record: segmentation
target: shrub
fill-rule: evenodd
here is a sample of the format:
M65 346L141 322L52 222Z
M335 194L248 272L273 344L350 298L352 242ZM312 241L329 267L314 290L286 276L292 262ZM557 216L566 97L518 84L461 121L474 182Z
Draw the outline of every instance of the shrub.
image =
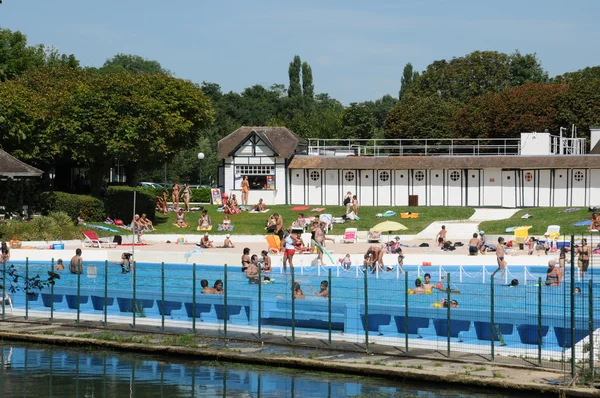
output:
M63 240L80 238L83 227L76 227L66 213L57 212L49 216L44 216L34 217L30 222L20 221L9 221L0 225L0 234L4 240L9 240L13 239L27 241L38 241Z
M131 221L133 217L133 192L137 191L135 213L138 214L146 213L150 219L154 219L156 206L155 196L152 192L145 189L122 186L112 186L107 189L105 200L105 206L109 217L116 219L120 219L127 223Z
M211 197L210 188L192 188L192 197L191 201L194 202L210 203ZM145 187L140 189L141 190L154 196L162 196L164 188L159 188ZM171 201L172 189L167 187L169 194L169 201ZM183 198L181 198L180 202L183 202Z
M46 192L42 193L41 198L42 211L46 215L56 211L63 212L67 214L72 220L76 220L79 215L86 221L103 221L106 215L104 207L104 203L100 200L91 196L85 195L77 195L61 192L53 191L55 192Z

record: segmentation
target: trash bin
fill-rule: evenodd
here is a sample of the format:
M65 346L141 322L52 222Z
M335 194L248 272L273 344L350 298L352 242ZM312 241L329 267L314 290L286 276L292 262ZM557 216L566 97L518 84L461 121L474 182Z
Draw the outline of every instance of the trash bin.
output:
M409 201L408 205L411 207L418 207L418 195L409 195Z

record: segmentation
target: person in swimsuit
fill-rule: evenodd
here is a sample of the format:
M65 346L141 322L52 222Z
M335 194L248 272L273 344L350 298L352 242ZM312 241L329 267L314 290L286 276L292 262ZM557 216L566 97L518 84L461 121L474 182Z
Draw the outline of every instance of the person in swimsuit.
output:
M174 210L178 209L179 205L180 192L181 188L180 187L177 183L178 182L174 181L172 187L172 198L173 208Z
M263 250L261 253L261 254L263 258L263 272L272 272L271 263L271 259L268 255L268 251L267 250Z
M208 280L204 279L202 280L201 281L201 287L203 288L201 292L203 294L216 294L216 290L213 288L208 287L209 283L208 284Z
M353 195L352 200L352 211L353 211L355 216L358 216L359 203L356 195Z
M251 260L246 269L245 273L249 284L259 284L260 282L259 276L258 257L257 255L252 255Z
M185 211L189 212L190 211L190 207L189 203L192 196L192 192L187 183L183 185L185 186L184 187L182 193L183 198L185 206Z
M546 286L559 286L561 282L561 273L556 267L556 263L553 259L548 262L548 268L545 283Z
M480 239L480 244L479 249L481 254L485 254L486 250L487 250L487 246L485 238L485 232L483 231L479 231Z
M318 293L311 285L310 287L313 292L316 295L321 297L326 298L329 296L328 286L328 282L327 280L323 280L320 284L320 290Z
M501 271L501 275L503 279L505 276L505 268L507 264L505 260L504 259L505 254L504 243L504 238L500 237L498 239L498 244L496 250L496 252L498 267L492 274L493 277L498 271Z
M343 205L346 209L346 215L348 215L352 210L352 193L349 191L348 191L343 200Z
M248 197L249 185L248 176L244 176L242 183L242 204L247 206L248 204Z
M567 258L567 254L566 247L563 245L560 250L559 257L559 267L563 270L565 269Z
M582 239L582 246L577 249L578 259L579 274L581 279L586 274L589 266L590 252L590 248L587 243L587 239Z
M478 254L481 241L478 238L478 234L474 233L472 238L469 242L469 255L473 256Z
M182 209L179 209L179 210L176 217L176 221L175 225L181 228L185 228L189 226L188 225L185 220L185 216Z
M243 254L241 258L242 270L242 272L246 272L246 268L247 268L251 261L250 253L250 249L247 247L243 249Z
M231 238L230 234L226 234L225 237L224 243L223 244L223 248L233 248L235 247L231 239Z
M397 261L400 273L402 274L403 272L403 262L405 257L402 251L402 249L401 247L397 247L396 250L396 252L398 255Z
M292 290L294 299L304 299L305 297L300 285L298 282L295 282L293 286L292 285Z
M168 208L168 199L169 193L168 195L168 191L166 188L163 190L163 194L164 210L164 214L167 214Z
M63 271L65 269L64 265L63 260L59 258L57 261L57 263L55 269L57 271Z
M442 225L440 232L436 235L436 241L438 242L438 246L444 246L444 244L446 241L446 237L447 233L445 225Z
M371 257L371 261L372 273L376 273L376 266L378 266L381 272L384 268L383 257L384 252L380 246L376 245L372 245L367 251L366 254L367 254Z
M211 229L212 223L210 218L207 213L207 210L203 210L201 216L198 221L198 229L203 230Z
M213 289L215 290L215 293L213 294L224 294L223 285L223 281L219 279L215 281Z
M295 234L290 233L287 229L287 234L285 238L283 262L283 274L287 273L287 264L289 261L290 269L293 273L293 257L296 252L296 248L295 244L297 240Z
M143 213L140 219L141 222L146 230L151 231L156 231L156 229L153 224L151 220L148 218L146 213Z
M2 240L1 247L1 260L5 262L8 262L10 259L10 250L5 240Z
M140 217L137 213L131 223L131 228L134 234L137 234L137 239L138 243L142 243L142 238L141 240L143 229L144 231L145 227L141 221Z
M213 241L209 239L209 235L207 231L201 239L199 245L199 247L204 248L214 248L214 246Z

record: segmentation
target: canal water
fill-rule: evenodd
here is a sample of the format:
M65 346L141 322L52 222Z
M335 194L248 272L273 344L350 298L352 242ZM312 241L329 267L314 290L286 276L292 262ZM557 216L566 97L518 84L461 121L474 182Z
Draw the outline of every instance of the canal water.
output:
M0 347L0 392L2 397L84 397L88 398L103 397L266 397L387 397L520 397L509 391L502 393L436 385L418 385L400 380L360 377L338 374L218 362L149 356L144 354L130 354L93 350L56 348L51 346L14 344L4 342Z

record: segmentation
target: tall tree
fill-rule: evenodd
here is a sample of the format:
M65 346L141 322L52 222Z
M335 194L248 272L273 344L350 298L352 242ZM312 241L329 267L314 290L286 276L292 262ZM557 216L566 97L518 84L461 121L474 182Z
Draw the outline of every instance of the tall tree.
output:
M313 99L314 95L314 87L313 83L312 70L309 64L306 61L302 63L302 82L303 96L308 99Z
M288 69L289 81L288 96L291 98L296 97L300 97L302 94L301 80L300 77L302 65L300 56L296 55L293 60L290 64Z
M511 87L516 87L524 84L528 82L534 82L541 83L546 82L549 80L547 72L544 71L535 53L522 55L517 49L513 54L510 55L510 73Z
M413 82L415 75L412 64L410 62L405 65L405 66L403 70L403 75L401 79L401 87L399 93L399 99L402 99L403 95L407 92Z
M120 53L109 59L108 58L98 72L103 73L121 73L125 71L134 74L146 73L149 74L165 74L170 76L172 75L170 71L163 68L158 61L150 60L144 58L138 55Z
M343 138L350 139L371 139L376 126L376 120L370 108L366 104L351 103L344 111L342 121Z

